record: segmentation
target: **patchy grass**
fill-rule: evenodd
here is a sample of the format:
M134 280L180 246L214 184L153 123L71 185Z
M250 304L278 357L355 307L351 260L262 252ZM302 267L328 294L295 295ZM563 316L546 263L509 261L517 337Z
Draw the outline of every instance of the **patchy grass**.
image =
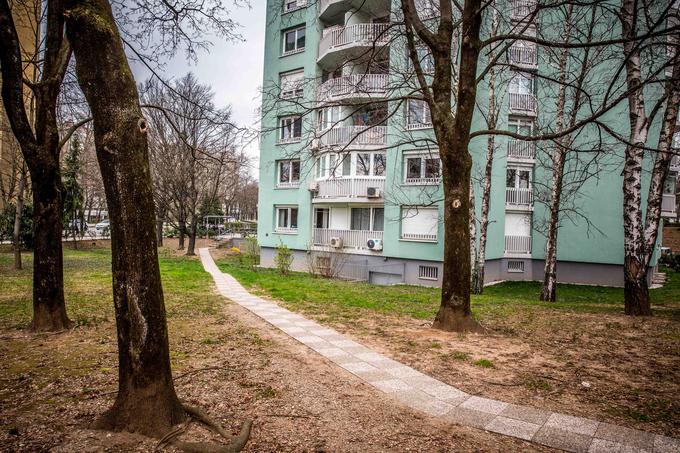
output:
M478 359L473 362L474 365L479 367L486 368L495 368L495 366L492 361L491 361L487 359Z

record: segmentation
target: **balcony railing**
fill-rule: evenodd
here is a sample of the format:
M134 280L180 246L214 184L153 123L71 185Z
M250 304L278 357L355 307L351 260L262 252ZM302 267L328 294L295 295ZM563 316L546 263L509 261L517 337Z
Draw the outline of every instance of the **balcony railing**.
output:
M537 54L535 46L514 45L509 48L508 53L510 64L518 66L529 67L536 67L537 63Z
M406 240L412 241L427 242L437 242L437 234L411 233L401 233L401 239Z
M525 19L533 13L536 7L536 0L512 0L511 5L511 15L512 19L519 20Z
M661 209L663 217L677 217L676 202L676 196L672 194L663 194L662 197Z
M527 114L536 114L536 99L533 94L517 93L509 93L509 108L511 111L524 113Z
M367 198L367 192L368 188L377 188L380 193L378 198L382 199L385 185L385 177L365 177L355 176L357 177L336 178L318 181L318 190L313 197L316 199L342 198Z
M318 101L323 102L343 99L348 97L371 96L384 96L387 94L388 74L354 74L356 75L345 76L329 80L320 85L317 96Z
M531 207L533 204L533 196L532 189L528 188L506 188L506 205L514 206Z
M330 27L324 30L319 45L319 57L325 55L328 51L335 50L339 48L354 46L381 46L387 44L389 40L388 31L390 24L380 23L363 23L346 26L342 26Z
M334 229L313 228L313 242L315 246L330 246L331 238L338 237L342 239L342 247L345 248L368 249L367 242L370 239L383 239L383 231L356 230Z
M530 160L535 159L535 142L531 141L515 140L511 139L508 143L507 156L510 159Z
M505 254L531 254L531 236L527 236L505 235Z
M386 144L387 126L336 126L329 129L322 130L317 132L321 146L344 146L348 145L359 146L381 146Z

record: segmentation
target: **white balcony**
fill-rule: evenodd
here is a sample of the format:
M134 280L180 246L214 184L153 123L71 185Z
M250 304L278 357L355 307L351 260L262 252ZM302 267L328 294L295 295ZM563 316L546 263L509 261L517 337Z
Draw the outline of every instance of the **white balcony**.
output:
M536 114L536 99L534 94L520 93L509 93L509 109L511 113L515 113L524 115L535 116Z
M330 201L334 199L338 201L349 201L346 199L361 199L358 201L368 201L373 200L378 201L382 201L384 196L385 181L385 177L356 176L354 177L341 177L318 181L318 190L314 195L314 201ZM376 188L378 191L377 196L369 198L367 193L369 188Z
M506 208L514 209L529 210L533 209L533 194L531 188L506 188Z
M531 254L531 236L511 236L505 235L505 254L515 255L522 254Z
M673 218L677 217L676 200L676 196L672 194L663 194L662 197L661 209L661 213L662 217L668 217Z
M389 74L356 74L328 80L319 86L316 99L320 102L330 102L354 99L369 99L384 98L387 94L387 90Z
M508 160L530 161L535 159L535 149L536 149L534 141L527 141L512 139L508 140L507 156Z
M535 46L517 45L513 45L509 48L508 53L509 63L512 65L525 68L537 68L537 52Z
M536 8L537 0L511 0L511 15L512 19L517 20L526 20L533 13Z
M387 126L336 126L331 128L317 131L320 146L325 147L334 147L361 148L359 149L382 147L386 145L387 130Z
M319 44L318 63L323 64L328 63L329 66L336 66L341 61L359 57L364 54L366 55L374 49L379 49L389 43L389 35L388 30L391 24L381 23L363 23L346 26L340 26L330 27L324 30ZM332 58L331 55L336 55L338 58Z
M359 249L369 250L367 245L368 239L383 239L383 231L356 230L332 229L313 228L313 246L330 247L331 238L337 237L342 239L342 248Z

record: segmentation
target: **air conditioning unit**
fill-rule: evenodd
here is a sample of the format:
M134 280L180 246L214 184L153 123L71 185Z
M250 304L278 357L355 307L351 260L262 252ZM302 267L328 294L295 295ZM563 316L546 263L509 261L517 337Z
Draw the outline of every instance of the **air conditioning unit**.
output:
M367 190L367 198L379 198L380 196L380 189L376 187L368 187Z
M320 147L320 140L317 138L315 138L311 140L310 147L312 151L318 150Z
M343 244L343 241L341 237L331 237L330 240L330 246L336 248L342 248Z
M383 249L383 240L381 239L377 239L371 238L367 240L367 245L368 249L376 251L379 251Z
M319 187L318 182L314 181L311 181L308 188L309 191L315 193L319 191Z

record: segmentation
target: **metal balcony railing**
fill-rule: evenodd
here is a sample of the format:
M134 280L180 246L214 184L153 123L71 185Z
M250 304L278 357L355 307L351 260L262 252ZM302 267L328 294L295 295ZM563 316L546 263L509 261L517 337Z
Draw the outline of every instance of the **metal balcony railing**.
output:
M319 86L317 94L317 100L321 102L336 100L340 100L348 97L371 96L386 96L389 76L389 74L356 74L328 80Z
M514 206L531 207L533 204L533 194L531 188L506 188L506 205Z
M529 114L536 114L536 99L534 94L522 93L509 93L509 107L510 111L519 112Z
M523 20L527 18L533 13L536 8L537 0L512 0L511 5L511 15L512 19L519 20Z
M508 53L510 64L518 66L529 67L537 67L537 52L535 46L518 45L514 45L509 48Z
M505 235L505 254L531 254L531 236Z
M329 51L344 47L359 46L381 46L387 44L389 40L388 31L390 24L380 23L364 23L345 26L330 27L322 31L322 37L319 44L319 57L323 56Z
M511 159L530 160L535 159L535 142L531 141L527 141L512 139L508 143L507 153L507 157Z
M357 230L335 229L315 228L313 230L313 242L315 246L330 246L331 238L336 237L341 238L342 242L342 248L347 248L368 249L367 242L370 239L383 239L383 231Z
M346 146L350 145L355 146L381 146L386 144L387 126L336 126L329 129L321 130L317 132L321 146Z
M353 177L335 178L317 181L318 189L314 196L315 199L346 198L367 198L367 191L369 187L376 188L380 191L379 199L383 197L385 185L385 177L372 177L368 176L364 177L358 176Z

